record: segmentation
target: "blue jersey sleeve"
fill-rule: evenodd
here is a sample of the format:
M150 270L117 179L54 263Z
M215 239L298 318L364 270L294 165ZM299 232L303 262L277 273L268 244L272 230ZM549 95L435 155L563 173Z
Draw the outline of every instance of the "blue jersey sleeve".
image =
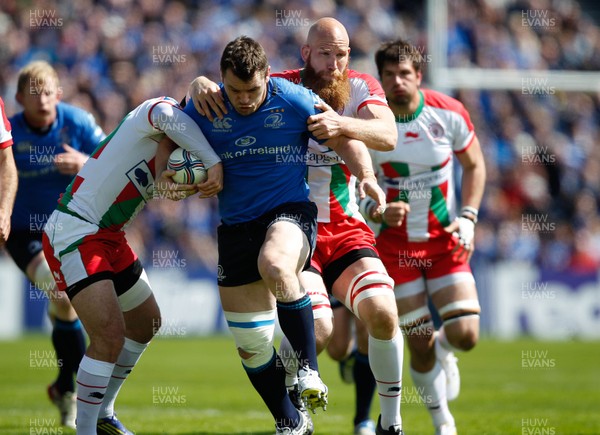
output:
M104 138L105 139L106 135L100 126L96 122L92 114L84 111L78 118L80 130L80 135L82 142L82 148L80 151L86 154L90 155Z

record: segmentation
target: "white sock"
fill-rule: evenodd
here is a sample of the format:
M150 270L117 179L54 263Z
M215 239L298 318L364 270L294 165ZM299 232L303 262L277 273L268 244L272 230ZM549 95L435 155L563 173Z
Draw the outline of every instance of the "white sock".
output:
M96 429L99 412L104 398L111 374L113 371L115 364L107 362L96 360L84 355L80 363L76 379L77 385L77 412L76 423L78 435L96 435Z
M443 325L436 333L435 343L435 347L436 357L441 360L445 358L451 352L455 353L460 351L460 350L451 345L448 340Z
M279 356L284 366L286 373L286 377L285 384L288 389L292 387L298 383L297 374L299 367L299 363L294 351L288 339L284 336L281 342L279 350Z
M444 423L450 423L454 426L454 420L449 410L446 395L446 375L437 359L432 370L428 372L422 373L415 371L411 366L410 371L414 384L418 391L420 396L428 410L432 418L435 427L437 427Z
M125 337L124 345L112 372L111 376L101 408L99 413L98 418L110 417L114 415L114 404L119 391L121 387L146 348L148 344L142 344Z
M398 330L395 336L390 340L378 340L369 335L368 348L369 360L371 369L376 380L381 410L381 424L383 428L387 429L392 426L402 427L402 421L400 413L402 380L403 348L404 341L402 333Z

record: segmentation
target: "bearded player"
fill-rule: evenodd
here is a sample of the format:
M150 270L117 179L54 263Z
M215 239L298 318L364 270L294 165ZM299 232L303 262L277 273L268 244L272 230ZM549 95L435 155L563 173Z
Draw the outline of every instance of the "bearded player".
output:
M422 81L421 57L417 49L404 41L399 40L381 45L375 57L383 88L396 118L399 139L396 150L389 153L372 152L373 161L381 183L386 191L388 206L383 215L378 214L372 205L365 203L366 214L382 225L376 242L382 259L394 281L401 327L406 337L410 351L410 370L415 385L432 418L436 435L456 434L455 422L448 408L448 401L458 397L460 384L455 352L471 350L478 340L480 309L474 279L468 262L474 250L473 237L486 176L483 156L468 113L460 102L439 92L418 89ZM462 206L457 218L453 166L454 156L462 168L461 199ZM427 301L429 295L444 325L435 333Z
M356 181L342 160L334 151L311 140L308 155L308 180L311 198L318 206L318 230L317 243L310 269L302 273L301 282L311 297L318 351L323 351L332 334L332 313L328 298L328 291L365 324L368 334L368 355L361 359L363 369L369 372L369 363L377 384L381 408L378 434L403 433L400 412L403 339L398 326L397 311L392 290L393 282L388 275L374 247L374 235L360 215L354 193ZM311 89L329 104L320 106L323 112L309 118L309 129L317 139L324 140L342 135L363 141L370 148L383 151L394 149L397 138L393 117L380 86L374 78L348 68L350 48L348 35L343 25L333 18L322 18L312 25L301 51L305 68L272 74L303 85ZM220 118L227 112L221 95L213 83L202 77L193 81L190 93L198 110L212 119L211 110ZM295 357L285 339L280 352L290 376L287 382L291 395L294 395ZM369 393L356 393L362 399L368 397L368 403L362 403L354 422L357 429L363 424L369 426L368 413L372 388L367 380L365 386Z

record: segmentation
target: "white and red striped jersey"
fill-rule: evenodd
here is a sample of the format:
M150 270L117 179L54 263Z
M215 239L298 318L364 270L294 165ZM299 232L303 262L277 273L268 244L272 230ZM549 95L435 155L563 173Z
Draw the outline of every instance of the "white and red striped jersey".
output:
M402 201L409 203L411 209L401 226L397 228L382 226L380 231L393 231L403 238L412 241L426 241L442 233L444 229L456 216L456 203L453 170L453 153L463 153L472 143L475 137L474 128L467 111L459 101L436 91L420 90L421 102L416 112L408 119L397 119L398 141L395 150L388 152L370 151L378 178L387 195L387 202Z
M181 110L177 101L169 97L160 97L145 101L133 110L124 118L113 132L102 141L73 180L59 201L58 210L76 216L101 228L119 230L131 221L143 207L153 196L156 172L155 161L158 144L167 134L175 143L198 156L208 168L220 161L194 120Z
M317 204L318 210L317 220L324 223L344 220L353 215L358 218L363 219L358 210L355 193L356 177L352 176L349 170L341 158L331 149L310 139L307 157L307 179L310 190L309 199ZM357 118L359 110L370 104L388 106L383 90L377 80L370 75L348 70L351 89L350 100L340 115ZM271 76L284 78L298 84L302 84L302 70L287 70L282 73L275 73Z
M0 149L6 148L13 145L13 141L11 131L11 125L6 115L3 101L0 97Z

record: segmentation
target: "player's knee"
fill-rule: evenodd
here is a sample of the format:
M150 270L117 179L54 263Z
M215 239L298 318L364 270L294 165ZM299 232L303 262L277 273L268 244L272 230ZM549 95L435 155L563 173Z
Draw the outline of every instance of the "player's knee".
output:
M477 343L479 335L479 312L469 311L462 311L464 312L455 313L452 317L443 319L444 329L448 342L454 347L463 351L471 350Z
M258 267L261 277L267 284L277 300L282 301L293 301L299 297L299 286L297 285L293 286L289 284L297 280L294 270L285 267L285 266L282 262L265 258L261 258L258 263Z
M327 353L333 360L337 361L341 361L347 357L351 350L350 344L352 343L345 340L336 340L334 337L329 343L327 347Z
M269 363L275 356L275 351L273 346L273 342L275 325L275 310L250 313L241 313L225 312L225 316L229 327L234 337L239 354L246 368L259 368Z
M398 319L396 307L394 303L386 303L386 298L372 297L362 301L360 306L361 318L365 325L370 335L378 339L387 340L394 337L398 330Z
M478 330L474 328L463 328L459 334L455 334L447 335L448 340L451 345L463 351L468 351L474 348L478 341Z

